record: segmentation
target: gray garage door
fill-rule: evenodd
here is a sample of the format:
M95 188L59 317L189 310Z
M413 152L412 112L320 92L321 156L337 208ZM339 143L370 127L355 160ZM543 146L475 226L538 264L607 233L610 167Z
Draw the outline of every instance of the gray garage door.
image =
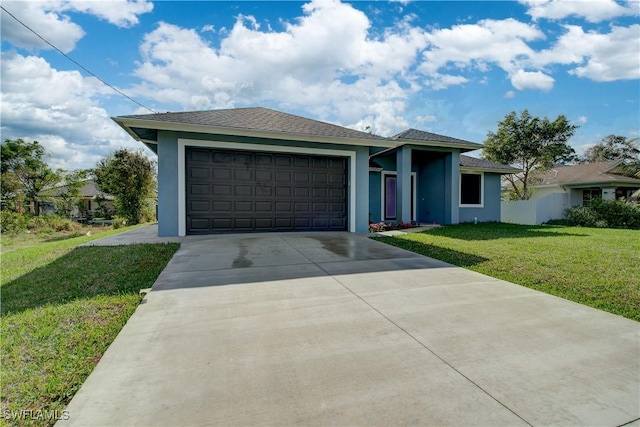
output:
M342 231L347 229L346 186L347 158L212 149L186 148L186 194L187 234L205 234L227 232L301 231Z

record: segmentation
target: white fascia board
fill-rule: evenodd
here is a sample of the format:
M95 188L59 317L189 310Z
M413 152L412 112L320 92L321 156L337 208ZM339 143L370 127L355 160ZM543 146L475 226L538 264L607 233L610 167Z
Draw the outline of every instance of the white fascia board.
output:
M293 133L264 131L241 128L220 127L212 126L178 123L139 119L118 118L114 118L114 120L124 128L130 135L139 140L133 131L126 129L132 127L138 127L148 129L163 130L181 132L187 132L222 135L251 137L295 141L324 143L329 144L386 147L392 147L395 143L391 141L371 139L347 138L333 137Z
M405 140L396 140L401 143L398 145L411 145L431 147L453 148L460 149L469 149L470 151L482 149L483 145L471 142L467 143L453 143L437 141L427 141Z
M512 174L520 172L519 170L511 171L505 171L504 169L484 168L472 167L468 167L460 166L460 171L463 172L485 172L489 173L508 174Z

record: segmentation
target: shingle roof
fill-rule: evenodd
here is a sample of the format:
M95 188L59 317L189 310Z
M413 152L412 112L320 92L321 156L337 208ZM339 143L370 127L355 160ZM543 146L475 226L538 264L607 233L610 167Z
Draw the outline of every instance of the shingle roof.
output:
M419 130L415 129L408 129L392 137L391 139L407 141L432 142L446 143L452 145L462 145L466 147L470 145L479 147L480 149L483 145L472 142L455 138Z
M485 159L481 159L464 155L460 155L460 166L464 167L482 169L486 169L504 172L505 173L516 173L521 171L519 169L493 162Z
M640 179L633 178L618 174L606 172L619 164L620 160L613 161L574 165L562 166L557 166L547 171L541 176L542 180L541 185L565 185L583 183L594 183L623 182L635 185L640 185Z
M111 196L103 192L98 189L96 184L94 180L89 180L80 188L80 192L79 197L92 198L99 195L108 199L112 198ZM68 186L65 185L57 187L51 189L42 191L40 194L42 196L57 197L69 190L68 189Z
M262 107L251 107L249 108L241 108L184 112L173 112L139 115L121 116L117 118L133 119L184 124L258 131L297 134L328 137L366 139L373 140L389 140L382 137L336 125L282 112Z

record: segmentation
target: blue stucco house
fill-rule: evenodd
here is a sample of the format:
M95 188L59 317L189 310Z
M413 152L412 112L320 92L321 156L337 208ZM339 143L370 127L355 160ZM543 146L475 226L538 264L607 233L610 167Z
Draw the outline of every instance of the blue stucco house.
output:
M122 116L112 118L135 139L144 143L158 155L158 232L161 237L231 232L306 231L337 231L368 232L369 223L378 221L453 224L463 222L500 220L500 175L515 172L513 168L460 154L482 147L476 143L413 129L388 138L265 108L258 107L204 111Z

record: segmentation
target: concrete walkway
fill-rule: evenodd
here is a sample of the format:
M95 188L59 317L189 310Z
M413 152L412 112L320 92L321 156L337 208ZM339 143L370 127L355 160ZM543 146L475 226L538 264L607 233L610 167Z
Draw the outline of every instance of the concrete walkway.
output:
M68 407L70 419L58 425L92 426L97 425L140 426L158 425L283 426L318 425L358 426L437 425L640 425L640 324L636 322L440 262L349 233L290 233L286 234L234 235L182 239L182 246Z

